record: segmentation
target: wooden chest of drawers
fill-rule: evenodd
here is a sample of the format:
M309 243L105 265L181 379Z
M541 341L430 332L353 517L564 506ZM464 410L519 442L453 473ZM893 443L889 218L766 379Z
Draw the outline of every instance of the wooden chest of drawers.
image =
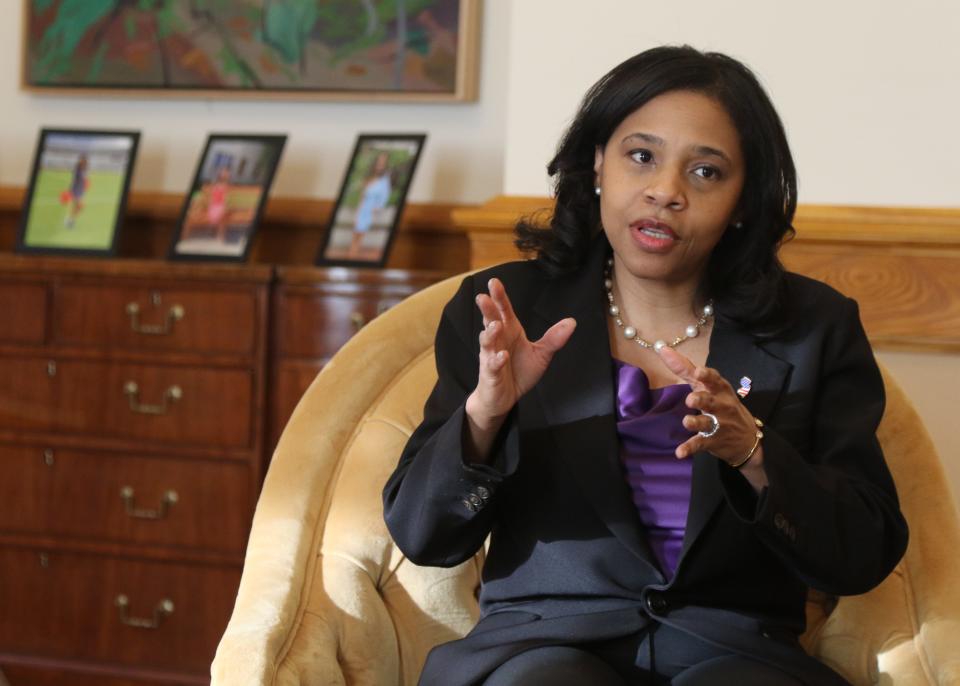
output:
M0 666L12 686L118 686L122 684L208 684L209 664L233 606L252 515L269 454L304 390L331 356L366 322L417 290L443 277L442 273L290 267L182 265L151 261L28 258L0 255Z
M264 469L264 422L267 388L267 324L272 271L269 267L173 265L156 262L32 259L7 256L0 258L0 664L12 684L137 683L207 683L210 661L233 605L252 513Z
M289 417L303 393L330 358L359 328L403 299L444 277L444 273L429 271L388 270L382 271L333 268L282 267L277 270L276 283L272 293L273 321L272 327L270 441L271 448L275 445Z

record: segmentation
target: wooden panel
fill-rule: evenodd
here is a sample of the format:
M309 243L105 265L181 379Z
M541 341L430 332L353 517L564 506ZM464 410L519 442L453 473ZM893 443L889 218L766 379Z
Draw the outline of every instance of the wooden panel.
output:
M51 373L55 374L56 366L52 359L38 358L0 357L0 425L18 430L42 430L51 428L57 417L57 386Z
M146 458L29 446L1 445L0 450L0 531L145 544L155 544L239 553L244 549L252 515L252 495L248 468L244 465L220 462ZM122 494L124 488L131 488L130 507L160 514L158 519L136 517L127 511L127 503ZM176 502L160 505L172 490Z
M106 284L102 285L69 283L57 289L54 311L54 336L57 343L133 349L170 350L203 353L250 353L255 348L257 315L255 297L251 291L240 287L237 292L194 289L189 290L168 283L155 286ZM182 312L181 318L171 316ZM129 312L135 306L137 313Z
M141 561L38 550L0 548L0 640L5 653L98 661L140 667L206 673L232 608L240 576L239 569ZM129 600L129 617L153 620L155 607L164 600L173 601L173 613L160 618L157 629L128 626L122 622L116 598L122 594Z
M164 675L155 671L135 670L115 666L87 665L80 663L58 663L50 660L34 661L13 657L4 660L0 653L0 667L10 686L201 686L210 683L210 679L200 675L172 674Z
M861 311L861 318L875 346L954 350L960 350L960 251L943 251L938 254L894 247L866 247L855 252L824 245L804 245L799 243L790 245L784 252L784 262L788 268L826 282L859 302Z
M251 434L253 384L250 371L179 366L145 365L87 361L8 357L0 359L0 427L15 429L53 428L59 431L99 435L115 438L144 439L172 444L241 447L251 445L253 438ZM137 403L163 409L159 414L147 414L131 409L131 397ZM130 382L137 384L138 393L129 396L124 390ZM168 397L175 386L182 394L175 400ZM51 364L55 365L55 373L49 374Z
M289 294L279 302L276 314L276 339L281 347L279 353L284 356L314 357L337 350L345 343L366 323L401 300L403 296L356 295L318 292L313 294L303 293Z
M322 369L324 365L320 362L296 360L298 361L284 361L276 364L271 407L271 426L269 452L273 451L289 419L304 393Z
M42 344L46 336L46 326L48 285L43 283L0 281L0 312L3 318L3 324L0 328L0 341L14 343L23 343Z

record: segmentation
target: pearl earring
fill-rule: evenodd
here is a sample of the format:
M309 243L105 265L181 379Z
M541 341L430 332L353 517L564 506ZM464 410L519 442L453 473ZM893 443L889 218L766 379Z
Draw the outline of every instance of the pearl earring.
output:
M733 224L733 228L738 230L743 228L743 222L739 221Z
M597 186L595 186L594 191L596 196L600 196L601 194L601 189L599 185Z

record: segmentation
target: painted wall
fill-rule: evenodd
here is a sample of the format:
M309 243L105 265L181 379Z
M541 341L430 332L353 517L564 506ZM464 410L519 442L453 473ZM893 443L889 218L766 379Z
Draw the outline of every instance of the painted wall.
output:
M132 188L186 193L206 135L210 131L287 133L289 137L272 193L287 196L335 197L358 132L428 132L429 136L410 194L411 201L481 202L501 192L503 184L506 91L503 86L509 62L503 38L508 32L509 3L495 0L486 4L481 31L480 97L476 102L463 104L400 104L174 99L63 97L30 95L19 89L22 36L22 0L0 0L5 19L0 24L0 101L0 185L24 186L28 179L37 133L41 126L137 128L143 133Z
M887 0L810 0L801 3L772 0L649 2L630 0L592 0L589 4L567 0L524 0L510 4L510 75L507 103L505 193L521 195L544 195L549 191L544 169L584 92L610 68L639 51L660 44L688 43L700 49L723 51L748 63L766 86L784 121L798 165L802 203L943 206L960 206L960 137L953 135L960 117L960 4L950 0L918 0L909 3Z

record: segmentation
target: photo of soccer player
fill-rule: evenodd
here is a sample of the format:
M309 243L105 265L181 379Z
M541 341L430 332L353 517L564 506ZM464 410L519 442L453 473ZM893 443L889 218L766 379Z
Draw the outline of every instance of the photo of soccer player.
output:
M17 249L22 252L109 254L113 252L126 198L139 138L139 132L43 129L40 135L18 236Z

